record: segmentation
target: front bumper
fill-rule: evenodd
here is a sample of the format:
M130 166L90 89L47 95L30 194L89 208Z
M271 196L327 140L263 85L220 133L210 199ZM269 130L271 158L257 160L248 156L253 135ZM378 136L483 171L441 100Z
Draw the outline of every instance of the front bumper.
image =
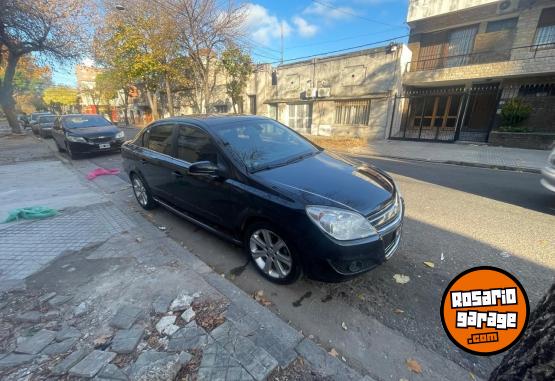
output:
M555 192L555 167L548 166L548 167L543 168L541 172L542 174L542 178L540 181L543 186L547 189L553 192Z
M73 153L78 154L87 154L103 152L107 152L116 151L120 150L124 140L113 139L113 140L108 141L100 143L94 142L74 142L66 141ZM107 148L106 145L110 145Z
M296 243L299 247L304 272L310 278L322 281L334 282L348 280L358 275L369 271L380 265L393 256L399 247L402 234L402 227L404 216L404 204L401 198L401 208L397 217L390 223L379 230L379 236L351 241L338 241L324 234L314 224L314 229L307 229L301 243Z

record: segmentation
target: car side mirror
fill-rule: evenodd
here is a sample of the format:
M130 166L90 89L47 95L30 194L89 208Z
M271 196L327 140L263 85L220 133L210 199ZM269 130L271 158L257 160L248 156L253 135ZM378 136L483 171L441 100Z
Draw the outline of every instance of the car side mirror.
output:
M218 177L219 175L219 167L215 164L209 161L201 161L199 162L195 162L190 165L188 170L189 174L197 176Z

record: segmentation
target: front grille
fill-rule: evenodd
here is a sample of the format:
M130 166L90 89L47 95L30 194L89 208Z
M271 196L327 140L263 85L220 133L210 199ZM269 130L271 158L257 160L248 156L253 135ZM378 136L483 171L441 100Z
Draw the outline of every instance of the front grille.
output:
M400 200L397 194L394 199L385 206L384 208L368 217L369 222L373 225L375 229L379 231L390 223L396 219L401 211Z
M114 138L110 136L102 136L100 137L95 137L87 138L88 141L94 143L104 143L112 141Z

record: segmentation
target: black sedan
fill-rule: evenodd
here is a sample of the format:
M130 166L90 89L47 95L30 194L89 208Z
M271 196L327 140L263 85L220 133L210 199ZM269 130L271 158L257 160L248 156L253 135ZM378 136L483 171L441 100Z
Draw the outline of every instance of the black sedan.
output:
M52 135L60 152L65 150L72 159L79 155L99 152L114 151L120 150L125 137L124 132L100 115L78 114L62 115L57 119L52 130Z
M53 128L55 122L58 117L55 115L42 115L37 118L36 128L37 130L39 135L43 138L53 137L52 136L51 132Z
M343 280L372 269L392 256L399 244L404 211L403 200L392 178L379 169L326 152L287 127L271 119L255 116L199 116L163 120L152 123L133 140L125 143L122 148L124 167L130 178L136 198L143 208L149 209L159 204L192 222L243 246L245 251L261 274L271 281L284 284L294 282L302 272L315 279L329 281Z

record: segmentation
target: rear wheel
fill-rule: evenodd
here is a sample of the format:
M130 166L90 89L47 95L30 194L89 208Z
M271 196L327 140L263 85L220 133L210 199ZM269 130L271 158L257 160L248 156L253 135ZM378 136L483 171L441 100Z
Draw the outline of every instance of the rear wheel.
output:
M136 174L131 174L131 181L133 189L134 194L139 204L142 208L146 210L152 209L157 205L153 198L150 190L148 186L144 180L141 176Z
M299 260L293 250L292 245L281 232L270 224L263 222L252 224L248 227L245 236L244 249L252 260L256 268L264 277L272 282L280 284L289 284L294 282L301 276L301 268Z

